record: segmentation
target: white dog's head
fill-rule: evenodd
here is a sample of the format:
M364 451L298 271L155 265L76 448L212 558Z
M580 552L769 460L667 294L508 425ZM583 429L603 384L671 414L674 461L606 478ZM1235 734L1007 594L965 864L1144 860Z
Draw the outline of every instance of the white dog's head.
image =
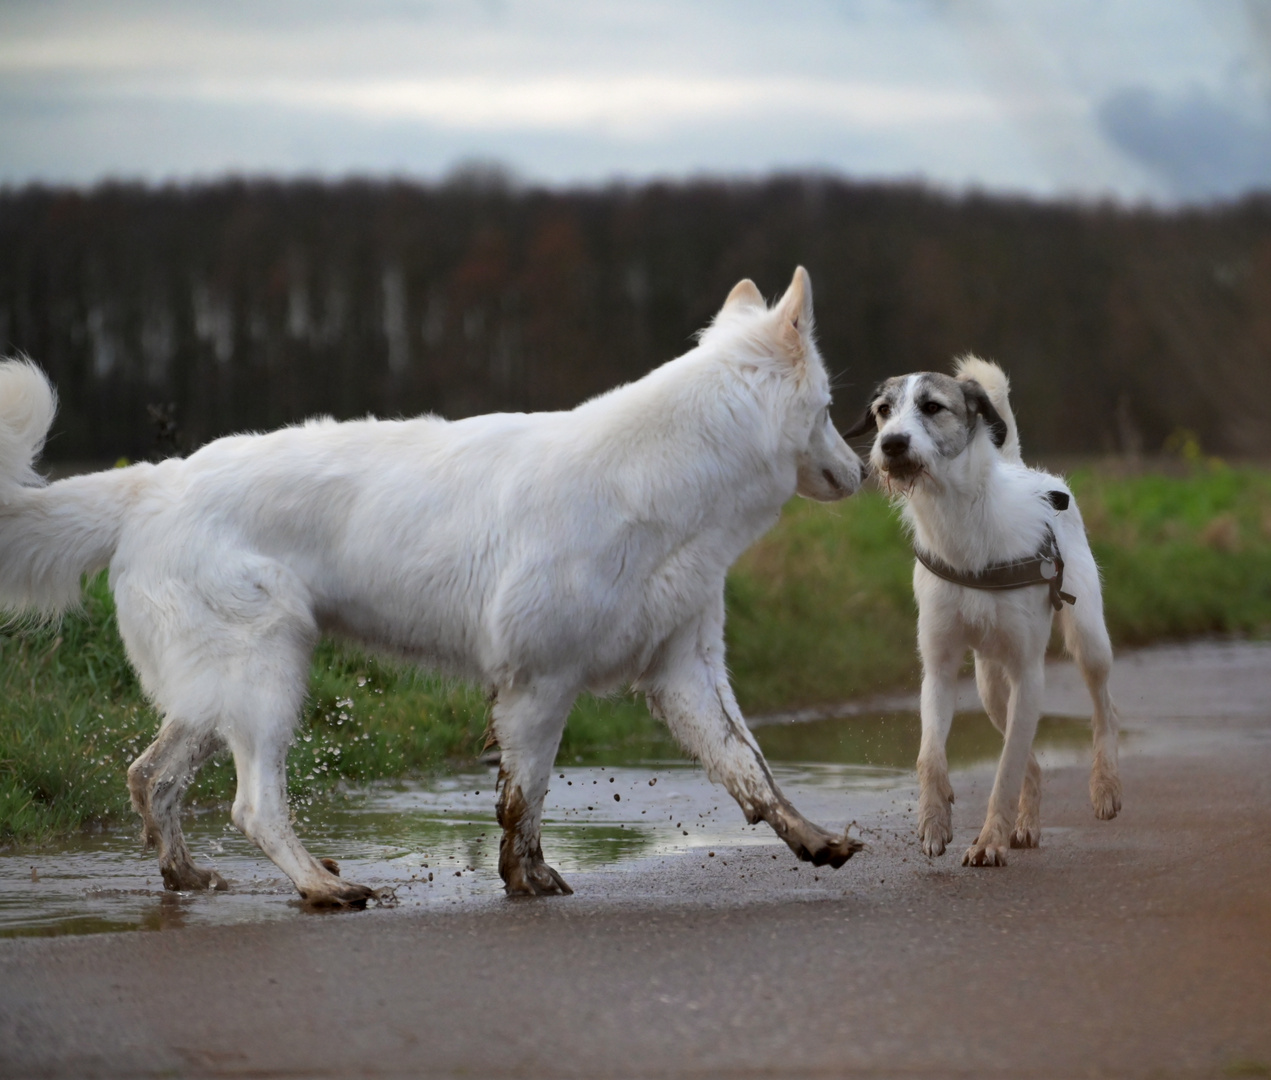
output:
M862 462L833 425L830 415L830 383L813 336L812 290L808 272L799 266L785 295L769 310L755 284L747 278L733 288L707 335L719 328L726 333L733 322L746 324L757 347L756 358L762 353L781 383L782 435L794 451L797 468L797 494L820 501L834 501L852 494L861 486Z
M887 379L877 387L862 420L846 434L851 438L874 428L877 432L870 457L871 464L890 491L912 492L918 484L929 481L940 487L956 461L965 460L976 447L1001 449L1008 436L1008 425L981 384L972 378L956 378L939 373L921 372Z

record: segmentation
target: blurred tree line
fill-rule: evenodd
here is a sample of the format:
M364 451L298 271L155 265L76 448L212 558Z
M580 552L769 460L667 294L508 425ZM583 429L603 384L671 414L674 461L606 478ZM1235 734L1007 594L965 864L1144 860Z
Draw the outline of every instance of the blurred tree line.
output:
M1158 452L1173 433L1186 428L1212 453L1266 455L1271 440L1271 197L1175 213L938 194L918 187L863 185L812 176L745 183L699 182L566 191L521 189L478 171L432 188L393 182L226 182L188 187L105 186L89 191L37 187L0 192L0 349L36 359L58 384L62 412L46 455L54 460L100 460L189 450L227 431L269 428L315 414L400 416L430 411L453 418L485 411L566 408L685 351L739 277L753 277L767 296L779 294L800 262L813 276L821 348L836 379L839 422L855 418L871 385L889 374L948 366L953 355L970 350L1001 361L1011 375L1027 452Z

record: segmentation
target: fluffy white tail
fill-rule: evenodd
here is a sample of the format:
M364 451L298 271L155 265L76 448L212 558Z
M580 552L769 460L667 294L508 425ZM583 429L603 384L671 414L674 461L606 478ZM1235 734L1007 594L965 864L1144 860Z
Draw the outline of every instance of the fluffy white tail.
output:
M35 365L25 360L0 360L0 609L56 614L79 600L81 576L106 566L117 544L124 511L121 494L130 485L121 474L130 470L72 478L47 487L34 469L34 462L42 448L56 411L56 397L47 379Z
M24 360L0 360L0 498L7 502L8 488L24 485L38 485L43 483L32 467L42 448L56 411L56 397L46 378L33 364Z
M958 380L974 380L981 385L987 394L991 403L1001 416L1007 427L1007 435L1000 451L1005 459L1021 461L1021 449L1016 422L1009 401L1010 381L1003 370L996 364L969 354L957 359L955 375Z

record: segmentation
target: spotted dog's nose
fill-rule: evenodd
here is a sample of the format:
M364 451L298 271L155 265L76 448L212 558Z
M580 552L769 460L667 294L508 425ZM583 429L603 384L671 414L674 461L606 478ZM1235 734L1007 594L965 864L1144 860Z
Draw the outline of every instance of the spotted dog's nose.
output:
M907 434L899 433L894 433L888 435L881 440L879 446L886 458L896 458L902 456L909 450L910 438Z

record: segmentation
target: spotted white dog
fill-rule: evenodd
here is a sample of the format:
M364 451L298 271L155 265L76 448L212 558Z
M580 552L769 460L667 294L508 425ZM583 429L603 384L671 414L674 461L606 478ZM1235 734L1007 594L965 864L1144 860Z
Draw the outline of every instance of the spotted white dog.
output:
M1119 813L1121 793L1117 770L1117 714L1107 686L1113 656L1103 617L1100 580L1077 505L1063 480L1023 465L1007 377L997 365L969 356L958 362L955 376L921 372L889 379L877 387L868 411L848 437L877 429L870 460L885 487L899 499L915 546L914 588L919 607L918 638L922 660L919 837L927 855L941 855L952 838L951 790L945 747L954 712L958 672L968 649L974 650L977 685L987 714L1006 738L982 830L962 858L965 866L1005 865L1007 847L1036 847L1040 837L1040 769L1031 749L1042 707L1045 656L1053 615L1058 614L1066 648L1075 657L1093 700L1094 759L1089 789L1097 818L1107 820Z
M492 733L502 749L499 785L500 871L510 894L571 892L541 853L540 822L550 771L570 705L583 689L603 692L630 682L754 822L764 819L801 858L839 867L861 844L810 823L783 797L734 700L724 663L724 581L729 564L772 524L792 494L833 501L858 488L862 465L829 421L829 382L814 341L811 284L800 267L784 297L770 309L749 280L738 284L695 348L644 377L567 412L339 423L324 420L271 433L219 439L188 457L40 484L30 466L53 419L54 397L42 372L21 360L0 364L0 607L56 612L78 599L81 575L108 565L126 651L164 719L157 739L128 770L132 800L158 853L165 886L180 890L219 884L213 873L192 860L179 825L180 800L199 765L221 746L232 752L239 780L231 818L314 904L363 905L372 892L309 854L293 831L286 796L285 757L306 691L310 653L320 633L332 633L482 682L493 693Z

